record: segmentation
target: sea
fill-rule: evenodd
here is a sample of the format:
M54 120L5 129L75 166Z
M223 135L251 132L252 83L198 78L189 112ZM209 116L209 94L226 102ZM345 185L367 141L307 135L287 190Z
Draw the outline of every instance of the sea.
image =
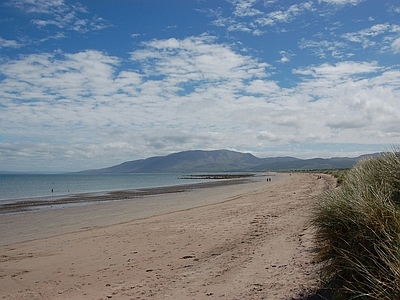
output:
M206 179L184 179L185 175L177 174L94 174L71 173L67 174L0 174L0 204L12 203L34 198L49 198L87 193L123 190L170 186L186 184L206 182Z

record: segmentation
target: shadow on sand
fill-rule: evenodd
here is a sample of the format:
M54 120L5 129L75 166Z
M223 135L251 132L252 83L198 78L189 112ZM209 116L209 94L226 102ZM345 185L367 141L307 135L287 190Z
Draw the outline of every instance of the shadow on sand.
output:
M292 299L295 300L331 300L333 299L330 291L328 290L321 290L323 289L319 290L313 294L308 295L300 298Z

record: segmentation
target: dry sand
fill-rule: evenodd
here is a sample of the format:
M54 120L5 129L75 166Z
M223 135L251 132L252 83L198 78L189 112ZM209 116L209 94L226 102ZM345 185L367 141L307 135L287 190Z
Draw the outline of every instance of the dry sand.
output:
M131 200L113 201L49 210L0 215L0 299L275 299L307 299L307 293L317 288L316 266L312 263L313 257L312 232L307 224L314 197L333 184L335 180L327 175L319 179L315 174L276 174L270 182L253 182L143 197Z

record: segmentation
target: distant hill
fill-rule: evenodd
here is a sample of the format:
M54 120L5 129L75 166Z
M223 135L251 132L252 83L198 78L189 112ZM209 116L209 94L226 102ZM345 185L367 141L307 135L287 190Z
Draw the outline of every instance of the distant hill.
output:
M251 154L225 150L206 151L198 150L194 150L170 154L165 156L152 157L145 159L125 162L121 164L101 169L81 171L85 173L192 173L215 172L251 172L274 171L327 169L350 168L362 158L376 155L377 154L365 155L354 158L340 157L325 159L321 158L307 159L302 159L291 157L258 158Z

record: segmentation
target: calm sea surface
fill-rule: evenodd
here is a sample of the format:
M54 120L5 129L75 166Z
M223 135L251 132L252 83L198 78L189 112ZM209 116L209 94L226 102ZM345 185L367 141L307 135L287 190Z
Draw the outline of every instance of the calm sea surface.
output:
M169 186L192 183L203 182L207 180L188 180L182 179L182 175L176 174L80 174L53 174L49 175L13 174L0 174L0 203L13 202L18 199L38 197L59 196L91 192L111 191L154 187Z

